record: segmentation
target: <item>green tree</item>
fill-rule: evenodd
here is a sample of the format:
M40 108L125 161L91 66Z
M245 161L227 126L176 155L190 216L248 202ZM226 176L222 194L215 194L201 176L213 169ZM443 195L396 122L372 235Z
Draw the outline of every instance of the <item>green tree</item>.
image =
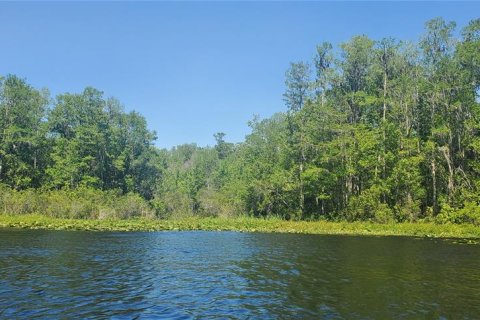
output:
M41 186L43 179L43 173L48 161L48 145L45 141L45 117L49 100L47 91L42 92L34 89L23 80L13 75L10 75L3 79L0 77L0 183L4 183L16 189Z

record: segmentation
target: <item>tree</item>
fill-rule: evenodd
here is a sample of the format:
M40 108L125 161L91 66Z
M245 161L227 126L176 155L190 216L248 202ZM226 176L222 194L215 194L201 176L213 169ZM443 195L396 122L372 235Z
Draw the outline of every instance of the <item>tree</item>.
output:
M314 60L316 75L315 87L317 88L317 94L321 97L321 101L322 105L325 103L326 97L325 97L327 90L329 87L329 83L332 79L334 71L332 67L333 67L334 57L332 51L332 44L324 41L321 45L317 46L317 51Z
M0 183L4 183L16 189L21 189L31 187L38 187L42 184L43 172L47 164L48 146L45 142L45 124L44 120L49 99L47 91L41 92L34 89L23 80L13 75L10 75L0 81Z
M362 106L369 103L373 97L369 96L370 76L370 71L373 61L373 49L374 42L366 36L355 36L348 42L341 45L343 61L339 62L342 69L343 79L341 86L342 91L350 110L349 122L354 124L358 122L362 116Z
M289 68L286 73L285 86L286 84L286 91L283 95L285 104L290 112L295 112L300 110L304 105L306 101L310 96L310 65L299 61L298 63L291 63Z
M215 150L217 151L219 159L224 159L232 152L233 148L233 144L232 143L228 143L223 139L227 135L223 132L219 132L214 134L214 137L216 141Z

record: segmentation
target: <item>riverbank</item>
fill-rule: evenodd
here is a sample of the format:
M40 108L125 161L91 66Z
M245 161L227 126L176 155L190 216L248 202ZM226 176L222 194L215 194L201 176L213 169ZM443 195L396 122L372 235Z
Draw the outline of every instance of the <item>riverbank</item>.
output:
M185 231L194 230L217 231L262 232L317 234L368 235L385 236L406 236L448 238L480 238L480 227L472 225L439 224L427 223L405 223L381 224L365 222L287 221L276 219L260 219L247 217L233 218L188 218L172 220L135 219L123 220L93 220L52 218L40 215L0 215L0 227L13 228L59 230L111 231Z

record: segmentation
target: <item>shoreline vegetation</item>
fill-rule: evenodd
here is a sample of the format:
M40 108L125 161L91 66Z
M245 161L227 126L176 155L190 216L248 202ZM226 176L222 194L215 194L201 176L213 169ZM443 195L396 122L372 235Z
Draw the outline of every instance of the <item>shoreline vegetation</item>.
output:
M395 234L453 236L479 236L480 218L480 19L472 20L459 31L455 22L436 17L426 22L423 36L414 43L391 38L371 39L365 35L355 36L336 47L325 41L316 47L313 60L291 63L285 74L284 109L264 119L255 116L247 123L251 129L242 142L231 143L221 131L214 134L215 145L202 147L194 143L175 146L168 150L155 147L156 132L150 130L145 117L134 111L126 111L120 101L90 86L78 93L64 93L51 98L48 89L36 89L17 75L0 76L0 213L19 217L1 217L6 225L42 226L103 229L135 229L190 228L306 232L310 233ZM28 215L39 213L45 217L32 218ZM174 121L182 123L182 115L178 114Z
M374 236L404 236L438 238L480 239L480 227L469 224L436 224L429 222L411 222L383 224L370 222L294 221L288 221L277 218L264 219L249 217L226 218L212 217L190 217L175 219L165 219L135 218L123 220L117 219L107 219L103 220L54 218L36 214L20 215L12 215L0 214L0 228L9 228L55 230L100 231L120 231L124 232L141 231L222 231L251 232L312 234L331 235Z

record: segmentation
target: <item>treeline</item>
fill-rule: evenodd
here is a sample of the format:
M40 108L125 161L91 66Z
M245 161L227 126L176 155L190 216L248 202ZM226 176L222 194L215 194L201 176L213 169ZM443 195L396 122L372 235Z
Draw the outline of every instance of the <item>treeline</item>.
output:
M51 100L46 90L37 90L16 76L10 75L0 80L0 183L5 186L0 189L0 207L4 213L49 213L54 216L64 216L92 218L102 216L102 212L110 216L126 216L124 210L115 205L124 202L121 194L128 194L129 203L126 207L134 205L135 210L130 210L129 215L145 215L146 201L152 199L160 173L157 167L158 150L152 145L156 134L148 131L145 118L135 112L125 113L120 103L114 99L105 99L102 92L92 88L87 88L80 94L62 94ZM113 191L108 193L92 192L94 190ZM31 189L39 190L34 193Z
M375 41L363 35L354 37L336 49L327 42L318 46L313 61L292 63L286 74L284 99L287 110L264 120L255 118L250 122L251 132L241 144L227 143L223 133L215 134L216 146L203 148L193 145L182 145L169 150L158 150L153 145L155 134L147 130L145 119L136 113L124 113L116 100L103 98L102 92L88 88L81 94L64 94L51 101L46 92L36 90L15 76L8 76L1 81L0 122L0 182L19 193L34 188L44 192L64 192L68 190L98 189L105 193L141 195L152 214L163 217L186 215L249 215L261 217L278 216L287 219L324 219L371 220L379 222L429 220L440 222L480 223L480 19L473 20L456 35L455 23L438 18L427 22L424 36L416 44L388 38ZM90 216L98 216L100 205Z

